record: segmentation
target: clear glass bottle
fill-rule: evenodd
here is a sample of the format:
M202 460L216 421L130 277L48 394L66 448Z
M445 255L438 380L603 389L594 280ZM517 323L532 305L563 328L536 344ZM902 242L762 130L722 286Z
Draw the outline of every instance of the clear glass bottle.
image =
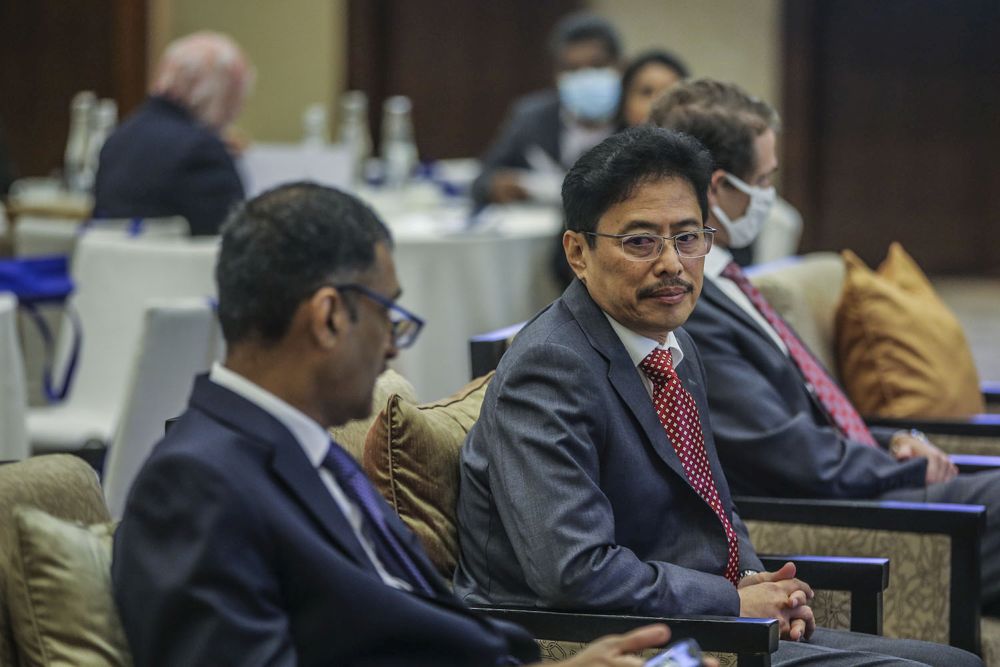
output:
M329 143L328 120L328 116L326 108L322 103L315 103L307 107L303 113L302 117L303 129L303 137L302 142L304 146L321 148Z
M80 180L86 158L88 139L91 126L91 118L97 99L93 91L85 90L77 93L72 99L70 107L70 124L64 156L64 165L63 170L66 187L72 191L82 191Z
M101 150L105 142L117 125L118 117L117 103L113 99L105 98L100 100L91 112L90 130L88 134L84 161L79 177L79 183L80 191L88 192L93 190Z
M341 111L338 138L338 142L349 147L352 154L352 172L354 184L360 184L364 179L365 164L371 155L372 147L372 140L368 122L368 100L366 94L359 90L352 90L344 93L341 97Z
M407 183L413 173L418 161L418 155L413 136L412 105L410 98L400 95L387 98L383 106L383 113L381 147L381 154L384 164L386 183L391 187L401 187Z

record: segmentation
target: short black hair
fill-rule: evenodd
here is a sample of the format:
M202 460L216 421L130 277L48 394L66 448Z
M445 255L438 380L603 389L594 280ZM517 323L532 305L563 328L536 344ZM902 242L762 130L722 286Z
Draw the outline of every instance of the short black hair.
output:
M681 83L671 88L666 95L654 104L650 119L654 125L686 132L697 138L711 151L715 169L721 169L742 179L748 179L757 168L754 141L769 129L777 133L781 127L780 117L769 104L747 93L737 85L705 78Z
M700 142L686 134L650 126L640 126L625 130L606 139L583 155L572 167L563 182L562 195L565 226L570 231L595 232L599 220L610 207L629 198L636 188L648 182L666 178L680 178L691 185L699 203L703 223L707 220L708 208L707 191L712 171L712 157ZM588 235L588 242L593 246L594 238Z
M374 264L377 242L392 243L390 231L370 208L354 196L329 187L307 182L299 182L280 186L249 200L235 210L222 228L221 248L215 272L218 289L218 315L225 340L230 345L250 339L266 344L277 342L286 334L297 307L320 287L328 283L352 280Z
M562 17L554 27L550 39L550 47L553 59L558 62L560 54L565 47L575 43L592 40L599 40L603 42L609 56L616 61L621 57L622 49L620 36L613 24L606 19L590 12L580 11Z

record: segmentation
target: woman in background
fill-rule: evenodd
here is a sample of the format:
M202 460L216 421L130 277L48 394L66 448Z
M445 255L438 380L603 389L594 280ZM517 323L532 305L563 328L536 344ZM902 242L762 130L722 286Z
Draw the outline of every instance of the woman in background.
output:
M637 55L624 71L622 77L622 96L617 118L620 129L641 125L647 121L654 101L674 85L690 75L688 68L677 56L662 50L650 50Z

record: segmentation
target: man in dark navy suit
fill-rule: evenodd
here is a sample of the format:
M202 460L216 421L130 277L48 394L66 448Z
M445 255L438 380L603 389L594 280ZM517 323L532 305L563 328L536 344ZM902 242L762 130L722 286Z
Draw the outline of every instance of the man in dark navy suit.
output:
M470 665L517 664L537 658L537 647L521 629L468 611L447 589L415 539L382 500L347 453L329 438L326 428L369 414L375 380L398 350L412 342L423 322L394 303L401 293L392 263L390 233L367 206L349 195L317 185L300 183L280 187L244 204L225 227L217 270L219 317L227 344L227 359L197 381L187 410L154 451L134 483L114 545L113 580L116 600L136 665ZM655 624L626 635L600 640L569 662L574 665L642 665L630 652L666 642L668 628Z
M150 96L107 140L101 152L95 187L94 217L157 217L179 215L187 219L193 235L215 235L233 205L244 198L243 186L221 133L236 119L253 79L252 67L240 48L229 37L217 33L199 32L181 39L170 45L159 63Z

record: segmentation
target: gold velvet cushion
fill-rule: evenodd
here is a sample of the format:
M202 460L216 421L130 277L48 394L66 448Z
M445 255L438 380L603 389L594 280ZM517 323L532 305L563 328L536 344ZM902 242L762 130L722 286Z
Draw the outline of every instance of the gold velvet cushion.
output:
M46 666L51 665L131 665L131 657L112 596L110 571L113 524L107 523L85 526L64 521L35 508L20 506L14 510L16 541L7 572L10 619L22 664Z
M361 461L366 437L377 414L386 404L388 398L394 394L411 403L416 403L415 390L411 383L394 370L388 369L379 376L376 382L373 394L372 413L368 418L351 421L341 426L328 429L330 436L357 460Z
M843 293L837 312L837 356L840 376L849 396L861 413L891 417L958 418L984 411L984 404L971 351L959 322L937 295L925 275L898 243L893 243L886 259L875 273L850 251L843 252L847 270Z
M417 406L393 394L373 424L365 443L363 463L365 471L383 496L404 521L417 535L434 564L446 579L450 580L457 564L458 546L456 519L456 507L459 482L459 454L466 435L478 417L488 383L493 372L473 381L451 396L440 401Z

